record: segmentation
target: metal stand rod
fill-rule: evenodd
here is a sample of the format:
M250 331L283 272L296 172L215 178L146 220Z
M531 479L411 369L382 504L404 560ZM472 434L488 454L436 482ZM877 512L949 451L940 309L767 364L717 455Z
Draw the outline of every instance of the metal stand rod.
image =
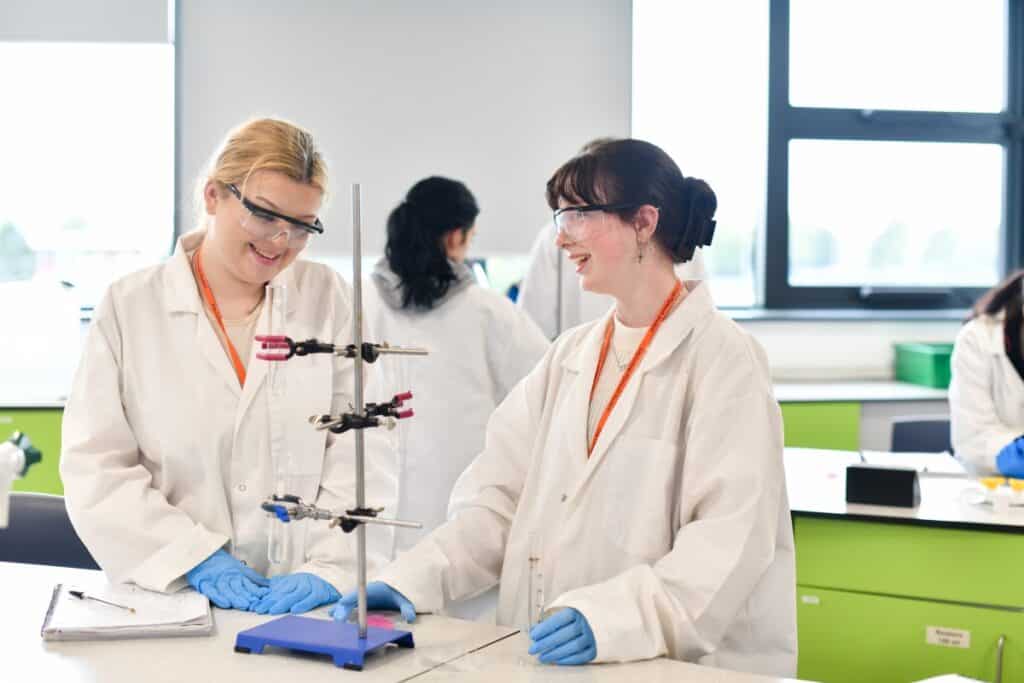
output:
M430 353L425 349L413 347L390 347L381 345L377 348L377 352L383 355L407 355L424 356Z
M361 193L359 183L352 184L353 229L353 343L357 349L362 347L363 310L362 304L361 259ZM360 639L365 639L367 635L366 555L366 526L361 523L356 530L357 549L358 633ZM365 446L364 431L358 428L355 432L356 508L365 508L365 479L364 466ZM356 354L354 358L355 382L354 399L356 412L362 414L365 410L363 376L363 360L360 354Z

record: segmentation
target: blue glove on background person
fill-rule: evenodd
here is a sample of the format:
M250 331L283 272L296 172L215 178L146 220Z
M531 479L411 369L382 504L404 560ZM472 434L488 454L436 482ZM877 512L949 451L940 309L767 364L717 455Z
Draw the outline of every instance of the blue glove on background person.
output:
M259 600L267 594L270 584L268 579L232 556L223 549L219 549L209 557L187 573L185 578L190 585L211 600L216 606L226 609L230 608L248 610Z
M999 451L996 458L996 466L1000 473L1004 476L1015 478L1024 478L1024 436L1015 439Z
M559 665L582 665L596 658L596 643L594 635L584 615L575 609L565 608L538 623L530 630L531 646L528 651L530 655L537 655L540 663L553 663Z
M295 614L306 612L319 606L339 600L340 594L330 583L311 573L296 573L271 577L269 592L253 606L252 611L261 614L281 614L288 612Z
M414 606L407 598L387 584L375 581L367 584L367 608L375 610L400 611L406 622L411 623L415 621L416 613ZM331 610L331 616L336 620L346 621L351 613L357 608L358 591L352 591L345 594Z

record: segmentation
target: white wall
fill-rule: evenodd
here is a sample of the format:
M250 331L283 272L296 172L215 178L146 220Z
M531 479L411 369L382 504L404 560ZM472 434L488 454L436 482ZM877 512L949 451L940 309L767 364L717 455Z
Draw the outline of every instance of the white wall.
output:
M0 41L89 42L167 42L169 38L169 21L168 0L30 0L0 0Z
M780 381L847 379L892 379L894 358L893 344L899 342L952 342L961 326L960 321L842 321L822 320L818 321L740 321L741 325L763 345L770 360L773 378Z
M435 172L464 180L477 196L481 206L477 254L526 252L536 231L548 216L542 189L551 172L584 142L599 135L629 135L631 92L631 0L525 0L503 3L468 0L307 0L298 4L283 0L179 0L177 29L179 70L179 134L178 203L182 230L192 225L192 182L228 128L253 115L272 114L293 119L315 132L329 160L334 198L325 215L327 233L314 249L316 256L340 256L351 245L349 183L363 183L364 249L369 253L383 250L385 216L415 180ZM772 322L742 322L765 346L778 380L891 378L892 341L950 341L956 333L958 322Z
M631 0L520 0L500 3L469 0L308 0L298 3L281 0L179 0L179 144L178 201L181 230L191 227L193 181L227 129L251 116L273 114L291 119L314 131L329 161L333 199L324 216L327 234L317 241L316 256L346 252L350 244L350 182L363 184L364 249L383 251L385 218L415 180L438 173L466 181L481 205L476 252L524 252L548 214L542 193L548 176L584 142L599 135L628 135L630 110Z

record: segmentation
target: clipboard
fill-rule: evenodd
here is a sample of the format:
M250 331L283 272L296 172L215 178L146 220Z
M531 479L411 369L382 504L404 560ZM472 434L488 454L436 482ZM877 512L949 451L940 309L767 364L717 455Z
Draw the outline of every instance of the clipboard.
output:
M190 589L171 594L165 594L146 590L134 585L126 584L67 585L58 583L53 591L40 633L44 641L134 639L138 638L199 636L210 635L213 631L212 611L207 597ZM86 594L112 602L133 607L134 613L90 600L81 600L70 595L69 590L82 589Z

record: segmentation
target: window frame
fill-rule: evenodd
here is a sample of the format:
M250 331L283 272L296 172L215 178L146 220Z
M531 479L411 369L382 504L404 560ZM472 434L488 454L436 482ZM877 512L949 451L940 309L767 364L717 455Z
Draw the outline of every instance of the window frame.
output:
M788 210L789 142L794 139L920 142L953 142L999 144L1005 149L1004 188L1004 213L1001 231L1001 276L1024 265L1024 49L1024 0L1007 0L1007 107L1003 113L982 113L795 107L789 103L790 0L769 0L769 82L767 178L765 228L761 250L763 254L763 289L759 298L766 309L961 309L967 307L986 290L972 287L920 287L794 286L789 284L789 233Z

